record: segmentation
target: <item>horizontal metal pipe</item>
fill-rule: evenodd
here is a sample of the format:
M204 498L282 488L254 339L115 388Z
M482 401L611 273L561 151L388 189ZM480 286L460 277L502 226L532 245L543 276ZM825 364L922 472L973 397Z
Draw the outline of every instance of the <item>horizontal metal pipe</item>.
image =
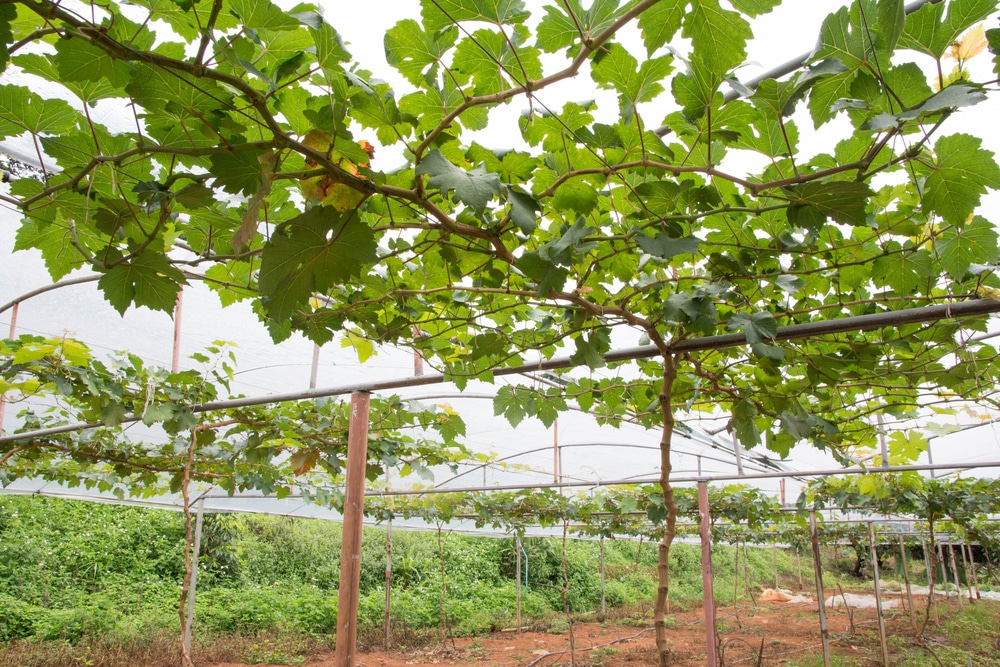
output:
M989 299L978 299L950 304L944 304L778 327L777 333L771 340L792 340L852 331L862 331L900 325L977 316L1000 312L1000 302ZM336 387L312 389L212 402L191 406L195 413L350 394L357 391L376 392L444 383L447 379L441 374L430 374L422 376L364 382ZM735 333L682 340L670 346L671 353L677 353L721 349L746 344L746 338L744 333ZM493 376L507 376L540 371L572 368L579 364L570 357L559 357L532 364L492 370ZM0 436L0 443L14 442L103 426L103 422L87 422ZM603 358L609 363L651 358L661 355L657 347L649 345L624 349L607 353ZM139 421L141 416L133 415L122 419L121 424Z
M775 479L794 477L816 477L838 475L874 474L892 472L943 470L962 470L988 468L1000 468L1000 460L973 464L929 464L899 465L867 469L858 467L804 471L791 471L767 473L731 474L704 476L671 477L671 484L706 482ZM588 487L597 488L605 486L629 486L659 483L659 476L642 479L634 479L580 482L541 483L502 485L483 487L412 489L384 491L370 491L365 495L378 496L399 496L488 491L514 491L534 488L543 489L575 488Z

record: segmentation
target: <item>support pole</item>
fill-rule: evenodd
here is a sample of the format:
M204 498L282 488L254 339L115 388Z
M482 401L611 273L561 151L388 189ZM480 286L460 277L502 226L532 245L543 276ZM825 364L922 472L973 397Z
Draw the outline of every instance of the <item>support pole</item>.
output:
M786 503L786 480L783 478L779 480L779 495L780 503L781 507L784 507Z
M979 586L977 569L974 557L974 552L971 544L967 544L969 564L969 572L971 572L972 581L975 589L976 599L981 600L981 594Z
M823 588L822 569L815 510L810 510L810 519L811 543L812 548L819 614L822 645L823 667L831 667L830 641L825 610L825 597Z
M318 371L321 349L320 345L314 343L313 350L310 373L309 389L315 389L318 381Z
M706 664L713 667L718 664L716 653L716 625L711 552L710 513L707 487L707 483L703 481L698 481L698 494L702 556L702 569L704 592L706 636L706 647L707 651Z
M800 591L804 588L803 584L802 575L802 568L801 563L800 550L798 546L796 546L796 560L798 575L798 587Z
M8 338L13 339L16 334L16 325L19 307L19 303L14 303L11 312L11 318L9 334ZM5 410L6 406L6 395L0 395L0 434L2 434Z
M960 607L963 603L963 599L958 569L955 554L954 546L952 542L949 542L950 565L953 572L953 579L956 586L956 593Z
M202 497L198 502L193 550L191 561L191 575L188 596L188 601L184 632L184 642L186 655L190 656L194 616L195 616L195 604L198 564L203 528L203 517L204 501Z
M773 544L772 549L773 558L774 576L774 588L777 592L779 590L778 569L778 546Z
M391 607L392 561L392 518L390 517L387 522L386 546L385 587L384 630L384 647L387 652L390 648L391 628Z
M970 573L969 564L965 550L965 543L960 543L959 548L963 563L963 568L965 572L966 586L968 593L970 602L975 600L972 587L972 577Z
M603 622L606 618L606 588L605 565L605 550L604 537L603 534L600 538L600 569L601 591L601 619Z
M867 521L867 525L874 582L874 587L876 602L878 626L883 666L889 667L890 665L886 634L884 612L882 604L879 569L875 536L873 525L871 521Z
M522 625L521 612L522 585L521 582L521 566L522 560L520 535L516 534L515 539L516 563L516 631L520 634Z
M938 551L938 556L941 568L941 581L947 597L948 591L948 575L947 564L943 545L941 541L938 541L937 547Z
M553 477L554 483L558 485L561 481L561 452L559 444L558 431L558 417L553 422L553 454L554 458Z
M899 537L899 543L901 555L901 563L903 572L910 617L914 629L917 629L917 623L912 595L911 584L909 574L909 567L905 544L902 534Z
M334 663L335 667L356 667L357 621L359 602L360 568L362 533L363 503L366 469L369 413L369 392L359 391L352 394L346 472L342 546L341 553L337 627Z
M921 537L921 543L923 551L929 590L934 579L936 567L933 563L934 555L932 550L929 550L926 540ZM935 619L935 626L939 627L940 625L936 600L932 590L929 592L931 609Z
M730 434L732 440L738 475L742 477L745 474L743 466L742 449L742 445L735 433L731 431Z
M174 324L171 371L173 373L179 372L180 350L180 342L182 326L182 314L183 290L178 292L173 316Z

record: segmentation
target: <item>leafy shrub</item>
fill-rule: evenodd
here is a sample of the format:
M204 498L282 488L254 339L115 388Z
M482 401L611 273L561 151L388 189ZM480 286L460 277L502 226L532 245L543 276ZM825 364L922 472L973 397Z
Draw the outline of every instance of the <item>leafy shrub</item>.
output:
M8 642L12 640L31 637L34 633L34 620L37 616L37 608L22 601L8 595L0 594L0 642Z

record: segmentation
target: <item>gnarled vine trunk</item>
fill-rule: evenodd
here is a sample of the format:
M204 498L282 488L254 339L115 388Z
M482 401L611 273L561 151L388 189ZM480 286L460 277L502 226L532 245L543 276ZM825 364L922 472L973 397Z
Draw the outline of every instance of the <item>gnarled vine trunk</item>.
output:
M677 359L669 355L665 355L663 365L663 378L661 390L658 398L663 421L662 433L660 443L661 472L659 480L667 513L664 534L659 546L657 567L658 585L654 614L655 637L660 667L667 667L669 656L665 621L669 592L669 551L675 536L677 512L672 486L670 482L672 437L675 425L672 401L673 384L677 374Z

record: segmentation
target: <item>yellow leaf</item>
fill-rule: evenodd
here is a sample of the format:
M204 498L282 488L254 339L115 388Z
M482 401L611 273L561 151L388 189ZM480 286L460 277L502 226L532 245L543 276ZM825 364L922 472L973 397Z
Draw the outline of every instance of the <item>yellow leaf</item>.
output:
M970 29L958 40L951 45L945 55L956 60L961 64L986 50L988 44L983 25L980 24Z

